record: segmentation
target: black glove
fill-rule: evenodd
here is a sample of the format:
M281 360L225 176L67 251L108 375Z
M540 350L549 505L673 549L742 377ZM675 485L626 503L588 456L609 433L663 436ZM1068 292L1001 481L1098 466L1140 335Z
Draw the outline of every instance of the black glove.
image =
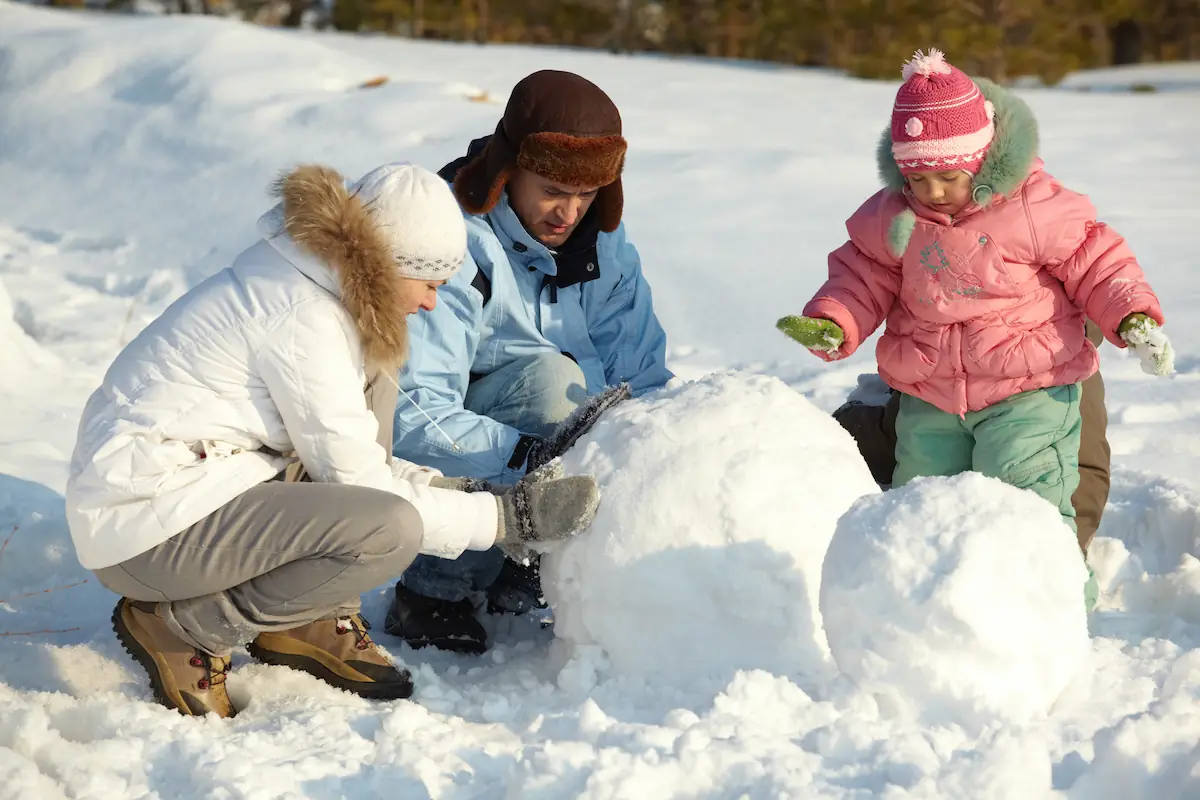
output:
M566 419L544 440L526 433L521 436L509 462L509 468L516 469L524 462L527 474L532 472L566 453L572 446L590 430L604 412L618 403L631 397L631 390L628 383L622 383L590 398Z

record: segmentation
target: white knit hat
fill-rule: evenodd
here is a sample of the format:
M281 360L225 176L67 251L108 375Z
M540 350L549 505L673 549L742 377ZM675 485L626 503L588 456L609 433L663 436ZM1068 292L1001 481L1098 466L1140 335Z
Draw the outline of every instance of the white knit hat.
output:
M376 167L349 187L350 193L358 198L382 227L388 239L400 274L405 277L427 280L448 279L460 269L466 254L466 232L463 214L448 184L434 173L422 167L406 162L398 162Z

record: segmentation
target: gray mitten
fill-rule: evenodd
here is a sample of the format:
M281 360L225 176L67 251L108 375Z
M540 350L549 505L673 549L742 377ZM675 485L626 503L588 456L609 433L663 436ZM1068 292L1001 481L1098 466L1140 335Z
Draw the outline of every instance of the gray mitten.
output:
M457 477L435 476L428 481L431 487L471 493L476 492L488 492L493 488L487 480L470 477Z
M525 477L506 492L497 496L500 509L498 520L496 543L509 558L519 562L525 561L530 554L529 544L568 539L591 524L599 504L599 489L591 476L562 477L561 463L555 461Z

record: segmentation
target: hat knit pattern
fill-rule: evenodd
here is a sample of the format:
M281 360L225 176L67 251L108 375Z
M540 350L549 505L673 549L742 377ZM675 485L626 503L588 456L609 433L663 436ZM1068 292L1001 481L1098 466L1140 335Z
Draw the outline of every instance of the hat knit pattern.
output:
M446 280L458 272L465 258L467 248L465 223L461 209L449 185L434 173L422 167L399 161L373 169L348 188L358 198L379 227L401 276L421 280Z
M932 48L928 55L918 50L912 59L904 64L902 74L904 82L897 93L892 114L891 135L893 156L903 175L925 171L945 171L961 169L973 175L978 172L994 136L994 108L971 78L945 60L945 53Z

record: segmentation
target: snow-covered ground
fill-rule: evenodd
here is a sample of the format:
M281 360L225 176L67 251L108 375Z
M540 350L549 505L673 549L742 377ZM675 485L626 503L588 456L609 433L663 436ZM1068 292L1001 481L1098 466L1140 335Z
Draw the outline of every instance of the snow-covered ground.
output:
M831 411L872 365L872 346L845 362L825 366L772 329L778 315L797 312L824 275L825 254L844 239L843 219L877 186L873 154L896 84L852 81L829 72L560 50L425 43L313 33L279 33L218 19L109 16L46 11L0 1L0 634L0 798L307 797L555 798L744 797L1200 798L1200 326L1195 231L1200 225L1200 63L1071 76L1064 89L1022 90L1042 122L1043 155L1058 178L1093 197L1104 218L1128 237L1162 299L1179 356L1174 379L1152 380L1125 353L1103 348L1115 472L1112 498L1092 554L1104 591L1083 652L1071 613L1037 615L1030 599L1057 596L1022 584L1022 574L1073 582L1074 568L1024 530L1003 547L1003 527L933 510L948 506L1030 521L996 486L952 480L897 496L869 494L832 531L829 513L845 511L845 492L799 491L815 511L751 517L751 497L787 506L778 481L862 480L837 430L801 420L815 408ZM382 162L404 158L437 168L493 127L513 83L540 67L570 68L597 80L621 106L631 147L626 175L628 231L640 249L670 343L670 364L685 380L732 368L747 373L675 390L653 417L732 426L709 447L740 459L709 501L643 467L652 487L640 496L626 473L608 497L646 503L670 495L677 511L661 518L674 538L687 535L686 501L696 503L691 607L650 591L575 592L608 604L649 647L679 646L656 661L586 614L564 625L563 639L529 621L493 621L500 645L480 659L412 651L382 633L378 640L416 673L416 702L368 703L237 653L229 686L243 712L233 721L185 719L150 703L143 676L115 644L107 621L114 598L77 566L63 520L61 494L80 407L121 345L180 293L250 243L272 176L299 161L325 161L353 177ZM813 607L811 552L758 545L812 536L835 539L825 570L830 604L857 595L874 616L840 611L831 661L796 645L796 667L781 666L782 644L796 644ZM912 541L911 564L935 598L906 595L890 573L872 595L847 548L869 545L883 518L897 541ZM908 641L929 662L952 663L955 648L987 645L995 686L960 673L928 684L899 656ZM655 428L635 405L603 424L578 457L599 470L616 464L617 424L646 424L664 448L680 446L680 425ZM714 614L746 628L715 641L710 670L679 655L713 633ZM793 585L795 601L778 620L737 603L780 602ZM714 481L694 452L672 464L678 474ZM952 567L918 552L932 541L955 543ZM388 586L364 596L369 619L381 623ZM1023 647L1047 653L1046 632L1062 631L1063 651L1035 661ZM665 553L663 576L678 581L691 567ZM1034 701L1066 681L1067 688L1044 714ZM981 552L1013 579L988 582ZM971 607L968 625L946 610L955 596ZM1160 93L1113 91L1117 87L1159 82ZM727 540L728 561L699 551ZM914 639L924 612L937 636ZM1015 674L1030 682L1027 695L1007 683ZM919 707L900 714L890 692ZM380 74L391 80L377 89L358 88ZM871 550L882 571L896 556ZM1001 715L987 702L1019 699ZM754 633L784 637L776 651ZM866 645L875 660L846 661ZM902 515L915 507L929 530Z

